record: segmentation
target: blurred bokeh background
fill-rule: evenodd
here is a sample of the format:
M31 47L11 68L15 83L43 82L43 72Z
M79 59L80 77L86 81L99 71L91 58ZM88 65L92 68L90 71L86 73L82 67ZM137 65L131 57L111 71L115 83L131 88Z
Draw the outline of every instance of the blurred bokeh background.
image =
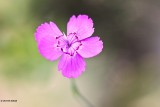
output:
M62 76L61 73L57 72L57 65L58 61L52 62L45 60L38 52L36 43L34 39L34 33L36 29L40 24L48 21L52 21L56 23L62 31L66 32L66 25L69 19L72 15L85 14L89 15L93 19L95 30L94 35L99 35L104 43L104 48L102 53L95 57L90 59L86 59L87 65L86 72L76 79L77 86L83 95L96 107L160 107L160 48L160 0L1 0L0 3L0 100L17 100L17 103L13 102L0 102L0 107L65 107L63 106L72 107L83 107L83 104L77 101L73 95L71 87L70 80Z

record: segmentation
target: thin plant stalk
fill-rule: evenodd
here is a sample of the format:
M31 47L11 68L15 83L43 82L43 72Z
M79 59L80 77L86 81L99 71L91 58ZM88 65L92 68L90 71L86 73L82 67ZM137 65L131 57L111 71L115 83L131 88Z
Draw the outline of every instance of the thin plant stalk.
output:
M82 103L85 103L87 107L94 107L90 102L90 100L89 102L87 98L86 100L86 97L80 93L80 92L76 84L75 79L71 79L71 85L72 91L75 96L76 97L77 97L82 101L84 102Z

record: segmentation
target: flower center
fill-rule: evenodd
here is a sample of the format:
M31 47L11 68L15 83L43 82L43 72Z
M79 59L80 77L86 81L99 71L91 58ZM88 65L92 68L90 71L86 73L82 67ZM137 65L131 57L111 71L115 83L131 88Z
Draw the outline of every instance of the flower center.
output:
M56 47L60 49L63 53L68 54L71 56L75 55L77 50L78 50L81 45L82 45L78 38L76 33L70 33L70 34L66 36L64 35L57 37L56 38L57 42Z
M70 48L72 44L70 43L68 42L70 41L66 41L67 43L66 44L68 48Z

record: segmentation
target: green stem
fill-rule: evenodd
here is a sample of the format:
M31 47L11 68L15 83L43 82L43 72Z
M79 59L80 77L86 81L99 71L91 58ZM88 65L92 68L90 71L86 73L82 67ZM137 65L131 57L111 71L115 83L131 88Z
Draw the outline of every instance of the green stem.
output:
M89 107L95 107L81 94L76 84L75 79L71 79L71 86L73 94L78 97Z

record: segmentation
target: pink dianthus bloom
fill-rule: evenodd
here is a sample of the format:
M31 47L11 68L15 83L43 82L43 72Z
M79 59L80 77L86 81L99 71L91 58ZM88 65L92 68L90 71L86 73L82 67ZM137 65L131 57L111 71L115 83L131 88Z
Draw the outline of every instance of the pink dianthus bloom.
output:
M92 19L90 17L89 19L87 15L80 15L77 17L73 15L67 24L67 35L66 35L60 31L56 24L52 22L48 23L41 24L37 29L35 33L35 38L37 42L38 46L38 51L39 49L40 54L48 60L53 61L57 59L61 56L62 56L59 62L58 66L58 70L61 71L64 76L70 78L75 78L81 75L81 73L85 71L85 68L86 64L84 60L84 58L89 58L95 56L101 52L103 47L103 43L98 36L94 37L90 37L93 33L94 32L93 23Z

